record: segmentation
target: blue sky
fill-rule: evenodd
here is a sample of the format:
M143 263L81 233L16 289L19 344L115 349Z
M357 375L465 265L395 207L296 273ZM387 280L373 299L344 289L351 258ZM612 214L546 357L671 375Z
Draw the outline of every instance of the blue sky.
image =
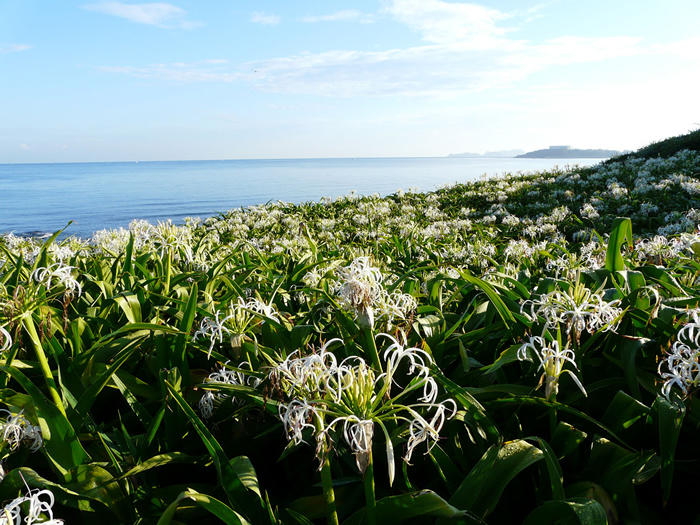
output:
M438 0L324 1L189 1L157 2L0 0L0 162L37 162L290 157L438 156L456 152L538 148L560 143L583 147L633 148L700 127L700 36L697 31L700 3L695 0L654 2L581 0L463 2Z

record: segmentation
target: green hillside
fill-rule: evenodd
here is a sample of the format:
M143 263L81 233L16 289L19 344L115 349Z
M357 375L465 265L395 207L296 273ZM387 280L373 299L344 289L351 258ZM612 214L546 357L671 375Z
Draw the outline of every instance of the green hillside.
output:
M688 133L673 137L657 142L651 144L640 149L635 152L615 157L606 161L606 163L625 160L631 157L652 158L658 157L667 158L682 150L700 151L700 129Z

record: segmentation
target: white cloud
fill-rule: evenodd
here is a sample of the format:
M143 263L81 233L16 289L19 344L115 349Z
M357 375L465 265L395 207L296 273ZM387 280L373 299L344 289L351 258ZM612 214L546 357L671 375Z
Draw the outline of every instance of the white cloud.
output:
M8 45L0 45L0 54L6 54L24 51L32 48L32 46L24 44L12 44Z
M498 22L511 16L498 10L471 3L453 3L440 0L392 0L384 11L413 29L421 33L423 40L436 43L454 43L458 42L484 45L493 39L502 36L507 30L497 25Z
M474 4L450 3L440 0L393 0L383 12L418 31L426 42L414 46L376 51L354 50L331 50L313 53L302 53L232 65L222 59L206 60L194 63L153 64L145 66L106 66L101 70L140 77L190 82L245 82L262 91L335 97L376 96L416 96L453 97L465 94L508 89L520 85L534 74L572 64L594 63L637 56L652 57L662 56L684 61L687 65L700 67L699 60L690 50L697 49L700 39L668 44L649 44L637 37L588 37L566 36L540 41L529 41L515 38L500 24L506 20L515 24L526 22L534 10L506 13ZM361 15L360 11L348 10L325 16L327 20L350 19ZM322 17L316 17L313 21L322 21Z
M352 9L342 10L326 15L317 15L307 16L300 18L300 21L307 23L329 22L342 21L357 21L363 23L371 23L375 21L375 17L373 15L364 13L360 11Z
M280 17L276 15L271 14L267 14L263 12L255 12L251 14L251 22L260 24L265 25L277 25L280 21Z
M82 6L84 9L125 19L135 23L150 25L166 28L179 28L190 29L202 25L198 23L186 20L186 10L171 4L159 2L155 3L131 4L115 1L111 2L101 2Z
M25 151L29 151L31 149L29 145L25 143L23 143L19 145L20 149L21 149Z

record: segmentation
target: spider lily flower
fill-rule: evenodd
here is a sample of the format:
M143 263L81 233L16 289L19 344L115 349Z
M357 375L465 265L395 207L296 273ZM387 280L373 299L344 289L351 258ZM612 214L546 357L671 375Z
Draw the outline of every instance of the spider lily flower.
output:
M336 286L337 293L345 307L354 311L360 323L365 326L374 327L376 318L385 318L389 328L395 319L405 320L417 306L416 300L409 294L404 294L399 291L389 292L382 286L383 276L379 269L370 265L369 257L364 256L356 258L349 266L338 269L340 284Z
M354 310L362 323L370 327L374 326L374 314L373 307L383 289L382 284L383 277L379 269L370 265L369 257L364 256L356 258L349 266L338 269L338 273L341 283L338 288L337 292L342 302L348 307Z
M225 319L230 329L229 333L231 337L231 344L233 348L238 348L242 345L243 338L260 320L250 311L259 311L241 297L239 297L237 301L230 304L228 311L229 315ZM276 317L271 318L276 319Z
M540 364L538 368L544 370L540 380L540 386L544 381L545 387L545 396L548 401L556 396L558 392L559 378L563 372L568 373L585 396L587 395L585 389L576 375L570 370L563 368L567 362L573 365L574 368L578 370L575 360L575 355L572 349L565 348L561 350L558 341L552 341L549 345L543 336L533 336L517 350L517 356L519 360L531 360L528 351L531 350L539 360Z
M451 398L444 402L435 405L436 411L430 421L429 421L417 414L415 418L411 421L409 428L409 438L407 446L407 451L404 459L409 465L414 449L421 443L426 442L427 446L426 455L433 448L439 438L439 434L446 420L454 417L457 411L456 403ZM449 412L449 415L445 415Z
M10 334L5 328L0 326L0 352L3 352L7 350L12 346L13 342Z
M671 388L675 385L682 391L684 398L695 387L700 383L700 321L698 310L691 312L691 322L687 323L679 332L669 354L659 363L658 372L660 376L664 381L661 392L665 397L670 398Z
M276 309L274 305L270 302L269 304L262 301L256 298L252 298L245 304L245 308L277 322L279 322L279 314Z
M431 356L426 352L416 348L406 348L395 338L387 334L381 334L381 338L388 338L391 344L383 353L385 372L378 374L360 356L350 356L339 362L327 347L336 340L329 341L319 352L306 357L291 355L271 371L271 378L279 384L292 401L280 407L279 414L289 439L297 443L303 442L303 429L313 428L317 442L317 456L321 459L324 453L324 443L333 440L332 435L342 425L342 437L355 458L358 469L363 473L369 462L376 425L380 425L386 440L389 479L392 484L395 472L393 446L385 423L409 424L409 442L406 456L409 460L417 444L426 441L434 444L445 421L456 414L456 405L450 400L437 404L438 384L430 375ZM398 372L401 362L407 363L407 384L403 387L399 381Z
M52 508L54 504L54 497L51 491L34 489L29 491L25 496L21 496L13 500L0 511L0 525L17 525L22 524L31 525L35 524L50 525L63 525L63 520L54 518ZM23 507L27 507L27 512L23 519L22 515Z
M305 443L303 436L303 432L305 428L316 430L317 426L309 422L315 420L322 423L322 416L318 409L306 401L295 399L287 405L280 404L278 411L280 419L287 435L288 439L296 444ZM318 440L320 435L316 435Z
M369 457L371 453L374 431L374 422L370 419L366 420L362 420L355 416L351 416L345 419L343 432L344 437L355 457L358 470L363 473L366 469L369 463Z
M417 348L405 348L397 339L386 333L380 333L376 338L383 337L388 338L391 342L390 346L385 349L383 356L386 363L386 394L390 395L391 386L394 381L394 375L401 361L405 359L409 361L409 367L408 374L417 376L425 379L424 396L420 400L424 402L434 402L437 391L437 386L434 380L428 376L430 372L429 368L432 363L432 357L424 350Z
M210 344L207 356L209 358L217 339L220 345L223 341L224 332L230 336L230 330L224 325L229 318L229 317L220 318L221 312L217 310L214 319L207 317L202 320L199 330L196 331L193 337L193 341L201 337L210 339Z
M250 386L254 388L260 384L261 380L256 377L248 375L240 370L234 370L226 368L227 362L220 369L213 372L206 378L205 383L214 383L234 385L243 385ZM230 396L223 392L217 392L210 390L206 390L199 402L199 408L202 415L206 420L213 414L214 404ZM238 369L250 368L250 364L246 361L239 363Z
M82 292L82 288L80 284L72 275L72 271L74 267L66 265L60 262L58 262L46 267L41 267L37 268L32 272L31 277L34 281L44 285L48 292L56 284L62 285L65 289L65 294L70 297L80 296Z
M29 444L30 451L34 452L40 449L43 444L43 440L40 427L31 424L21 412L14 414L10 411L5 409L0 409L0 413L7 414L6 420L0 422L0 431L2 438L9 446L12 451L17 450L23 442Z
M562 291L556 290L542 296L535 300L526 300L521 304L520 312L533 322L540 316L544 318L546 328L555 329L562 323L568 330L573 329L577 335L585 331L592 333L599 331L615 330L619 324L623 311L619 306L620 300L605 301L600 291L594 292L584 286L578 281L571 291Z

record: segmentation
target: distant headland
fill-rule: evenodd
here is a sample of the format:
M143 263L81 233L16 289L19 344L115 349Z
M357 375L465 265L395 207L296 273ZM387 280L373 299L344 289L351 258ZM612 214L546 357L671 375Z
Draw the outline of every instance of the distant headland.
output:
M556 159L589 158L608 158L623 154L628 152L606 149L580 149L572 148L568 145L552 145L547 148L528 152L520 149L494 151L490 151L482 154L469 152L449 154L448 157L453 158L533 158Z
M607 149L576 149L566 145L553 145L546 149L542 149L521 154L516 156L516 158L560 158L564 159L571 158L608 158L625 153L620 151Z

